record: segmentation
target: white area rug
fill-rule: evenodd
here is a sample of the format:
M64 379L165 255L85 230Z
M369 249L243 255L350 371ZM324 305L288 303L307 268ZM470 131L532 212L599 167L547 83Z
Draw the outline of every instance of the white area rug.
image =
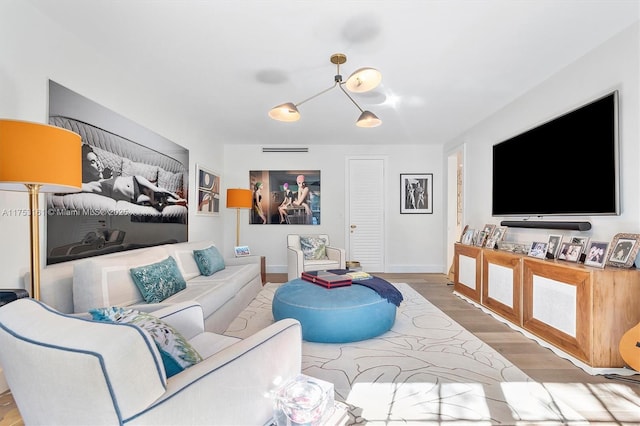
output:
M460 425L464 424L545 425L587 424L588 422L546 386L533 381L505 358L450 318L405 283L395 284L405 298L398 310L395 323L391 330L376 338L360 342L333 344L303 342L303 374L334 383L337 399L350 404L350 424L386 425L431 424ZM271 302L279 284L267 284L255 300L231 325L225 334L243 338L272 323ZM622 397L638 399L627 391Z

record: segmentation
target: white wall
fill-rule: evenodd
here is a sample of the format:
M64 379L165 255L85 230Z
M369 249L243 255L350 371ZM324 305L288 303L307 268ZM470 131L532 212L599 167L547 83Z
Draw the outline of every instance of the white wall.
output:
M267 272L286 272L286 233L326 233L330 236L332 245L346 247L345 237L348 231L348 225L345 221L345 184L346 180L345 159L351 156L369 155L386 156L388 168L385 172L385 186L387 205L385 209L386 237L385 257L386 261L386 272L442 272L446 270L445 255L441 249L444 242L444 182L441 146L425 146L391 144L379 146L343 145L310 146L308 153L262 153L262 145L226 145L223 186L249 188L249 170L282 170L295 169L320 170L322 194L321 211L321 225L249 225L249 211L241 211L241 244L250 246L252 254L266 256ZM434 173L434 213L426 215L400 215L400 173ZM226 254L231 253L235 240L235 210L224 209Z
M48 79L53 80L188 149L190 156L190 192L192 199L195 193L195 164L197 159L215 170L223 170L222 146L216 141L215 135L201 134L197 125L163 102L161 88L145 86L145 81L134 80L126 65L106 62L78 39L72 38L60 27L53 25L26 2L18 1L0 2L0 91L0 117L4 118L46 123L48 115ZM0 245L0 266L4 279L0 288L23 288L20 278L29 268L29 218L14 214L15 209L28 209L27 193L10 193L0 191L0 233L5 244ZM189 238L222 240L223 222L214 218L194 215L191 211L189 219ZM40 226L41 242L41 264L44 265L46 224L43 219ZM44 205L44 196L40 196L40 206Z
M492 149L493 145L607 93L617 89L620 95L620 128L621 216L594 216L548 217L543 220L589 220L593 228L588 232L511 228L507 231L507 240L525 243L536 241L546 241L549 234L576 235L589 236L592 240L611 241L615 233L640 233L640 117L640 41L639 26L636 24L570 65L518 99L451 142L446 144L443 152L449 152L466 143L464 191L465 223L476 230L486 223L498 223L505 218L491 216L491 187ZM575 164L557 164L557 182L544 181L544 184L568 184L560 179L564 172L574 171ZM587 171L578 171L576 185L586 185L590 177ZM535 164L529 164L521 158L523 179L531 169L535 169Z
M190 196L195 197L195 164L200 163L210 169L222 172L222 198L220 217L194 215L192 208L189 217L189 240L214 239L229 256L235 243L235 212L225 208L225 188L234 186L247 187L249 169L281 169L294 165L298 168L322 169L323 201L323 223L317 230L335 235L333 242L344 245L344 160L345 156L377 153L389 156L387 224L389 231L385 252L389 271L409 271L440 272L446 268L440 248L443 244L443 214L441 149L437 147L399 146L394 140L387 146L368 147L358 146L325 146L299 158L294 154L263 154L260 146L227 145L226 151L218 137L200 131L198 124L162 100L162 88L149 86L143 77L133 75L128 67L107 62L81 41L72 37L62 28L52 23L26 2L6 1L0 3L0 117L46 123L48 115L48 79L52 80L188 149L190 157ZM23 288L20 277L29 270L29 225L27 217L15 215L14 211L29 207L26 193L0 192L0 233L6 243L0 246L0 267L5 278L0 288ZM399 215L399 173L434 173L434 215ZM258 230L255 225L249 226L247 212L243 212L242 241L250 246L254 254L266 254L269 271L281 272L285 266L284 238L286 231L272 225ZM46 221L41 219L41 264L45 265ZM44 195L39 203L44 206Z

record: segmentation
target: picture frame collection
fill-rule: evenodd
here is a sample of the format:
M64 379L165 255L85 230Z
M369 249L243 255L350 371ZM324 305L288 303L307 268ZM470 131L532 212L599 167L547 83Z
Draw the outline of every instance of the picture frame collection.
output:
M565 236L558 234L549 234L547 241L534 241L521 252L529 256L541 259L554 259L576 263L581 262L588 266L600 268L607 266L623 268L630 268L634 266L635 259L640 251L640 234L624 233L617 233L610 242L592 240L588 237L580 236ZM487 224L481 229L472 229L468 225L463 229L459 243L493 249L509 249L517 245L502 243L508 227L499 227L493 224Z

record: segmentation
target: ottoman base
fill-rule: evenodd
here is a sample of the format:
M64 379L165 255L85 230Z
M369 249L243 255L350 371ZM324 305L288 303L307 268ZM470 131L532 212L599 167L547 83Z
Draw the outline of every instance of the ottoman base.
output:
M374 291L367 287L355 284L350 286L328 289L302 280L296 279L284 284L276 290L273 301L272 308L274 319L293 318L297 319L302 324L302 336L304 340L312 342L331 343L343 343L369 339L377 336L389 330L395 322L396 306L380 296Z

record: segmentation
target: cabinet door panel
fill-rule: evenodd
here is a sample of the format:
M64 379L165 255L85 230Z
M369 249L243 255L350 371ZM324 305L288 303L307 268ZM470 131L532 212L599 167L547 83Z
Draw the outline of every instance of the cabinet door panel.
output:
M591 308L592 304L591 285L591 273L585 269L569 267L548 262L523 259L523 328L581 360L589 363L591 359L591 344L590 331L592 327Z
M460 244L456 244L455 248L454 257L455 270L454 275L454 290L459 293L479 303L481 300L481 291L482 249L472 246L467 246Z
M509 253L490 250L485 250L483 256L483 271L482 304L496 313L517 325L522 325L521 306L521 295L522 275L521 260L520 256L514 255Z

